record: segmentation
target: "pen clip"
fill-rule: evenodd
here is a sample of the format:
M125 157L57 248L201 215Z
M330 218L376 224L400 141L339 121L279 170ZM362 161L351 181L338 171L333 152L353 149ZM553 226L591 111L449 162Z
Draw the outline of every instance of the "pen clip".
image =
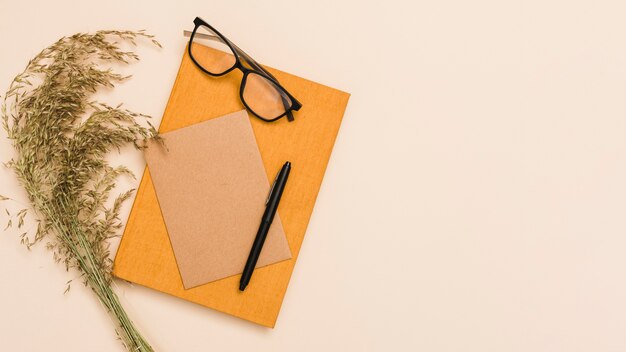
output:
M275 187L279 174L280 176L280 171L279 171L276 176L268 194L265 204L267 207L267 205Z

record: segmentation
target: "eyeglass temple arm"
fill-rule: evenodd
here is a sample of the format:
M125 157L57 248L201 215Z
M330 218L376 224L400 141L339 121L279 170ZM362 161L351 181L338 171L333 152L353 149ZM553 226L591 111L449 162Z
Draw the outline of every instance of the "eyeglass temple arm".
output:
M236 45L229 41L238 52L242 56L255 68L263 72L277 82L279 80L269 72L251 57ZM223 40L219 37L214 35L205 34L196 32L195 35L202 39L207 39L220 42ZM286 110L291 106L285 97L281 95L281 99L285 108ZM294 120L293 114L290 109L287 113L287 117L290 122ZM185 29L183 35L186 37L191 37L192 32ZM297 101L294 97L295 102L299 105L302 105Z
M195 36L196 35L199 38L212 40L217 41L221 41L221 38L217 37L219 36L205 34L196 32ZM186 37L191 37L192 33L192 31L184 30L182 34Z

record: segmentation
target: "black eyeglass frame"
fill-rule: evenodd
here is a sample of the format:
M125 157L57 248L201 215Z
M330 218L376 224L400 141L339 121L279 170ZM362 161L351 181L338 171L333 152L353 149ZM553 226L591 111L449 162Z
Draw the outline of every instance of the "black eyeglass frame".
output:
M213 27L197 16L194 20L195 29L191 32L188 48L188 53L194 64L204 72L211 76L217 77L222 76L227 74L235 69L239 69L243 74L239 92L241 101L250 112L260 119L267 122L273 122L287 115L289 121L294 121L293 111L298 111L303 105L282 86L274 76L266 70L257 62ZM248 76L252 73L257 74L270 81L288 97L291 101L290 107L285 107L285 112L277 117L269 118L264 117L255 112L246 102L243 95ZM200 26L206 26L218 36L230 49L235 58L235 62L233 66L221 73L216 74L210 72L201 65L194 57L192 51L192 43L197 31ZM242 62L242 58L248 64L251 68L245 67ZM282 95L283 103L286 103Z

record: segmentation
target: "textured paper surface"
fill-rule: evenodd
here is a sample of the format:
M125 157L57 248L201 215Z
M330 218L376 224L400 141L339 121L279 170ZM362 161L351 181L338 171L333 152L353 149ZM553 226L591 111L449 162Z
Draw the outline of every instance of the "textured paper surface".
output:
M290 123L285 119L272 123L265 123L251 116L250 120L265 167L268 183L287 159L292 162L292 171L278 209L293 258L255 270L250 284L242 294L238 289L240 274L186 290L182 284L150 175L146 170L143 176L114 263L113 274L118 277L142 285L269 327L274 327L304 237L350 94L277 70L267 68L304 106L295 114L296 120ZM238 70L218 78L207 76L195 66L185 51L159 130L163 133L244 109L239 97L239 88L242 76ZM324 253L302 259L316 262L324 259Z
M265 206L265 201L270 187L247 113L243 110L225 116L162 134L165 146L153 141L145 151L146 159L183 283L186 289L237 274L241 274L256 234ZM271 226L257 264L260 267L291 258L290 251L278 213Z

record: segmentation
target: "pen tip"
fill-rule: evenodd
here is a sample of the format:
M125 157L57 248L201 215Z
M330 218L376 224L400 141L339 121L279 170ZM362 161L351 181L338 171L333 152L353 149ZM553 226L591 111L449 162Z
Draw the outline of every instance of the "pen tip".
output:
M241 291L244 291L246 287L246 285L242 283L241 283L239 287L240 292Z

